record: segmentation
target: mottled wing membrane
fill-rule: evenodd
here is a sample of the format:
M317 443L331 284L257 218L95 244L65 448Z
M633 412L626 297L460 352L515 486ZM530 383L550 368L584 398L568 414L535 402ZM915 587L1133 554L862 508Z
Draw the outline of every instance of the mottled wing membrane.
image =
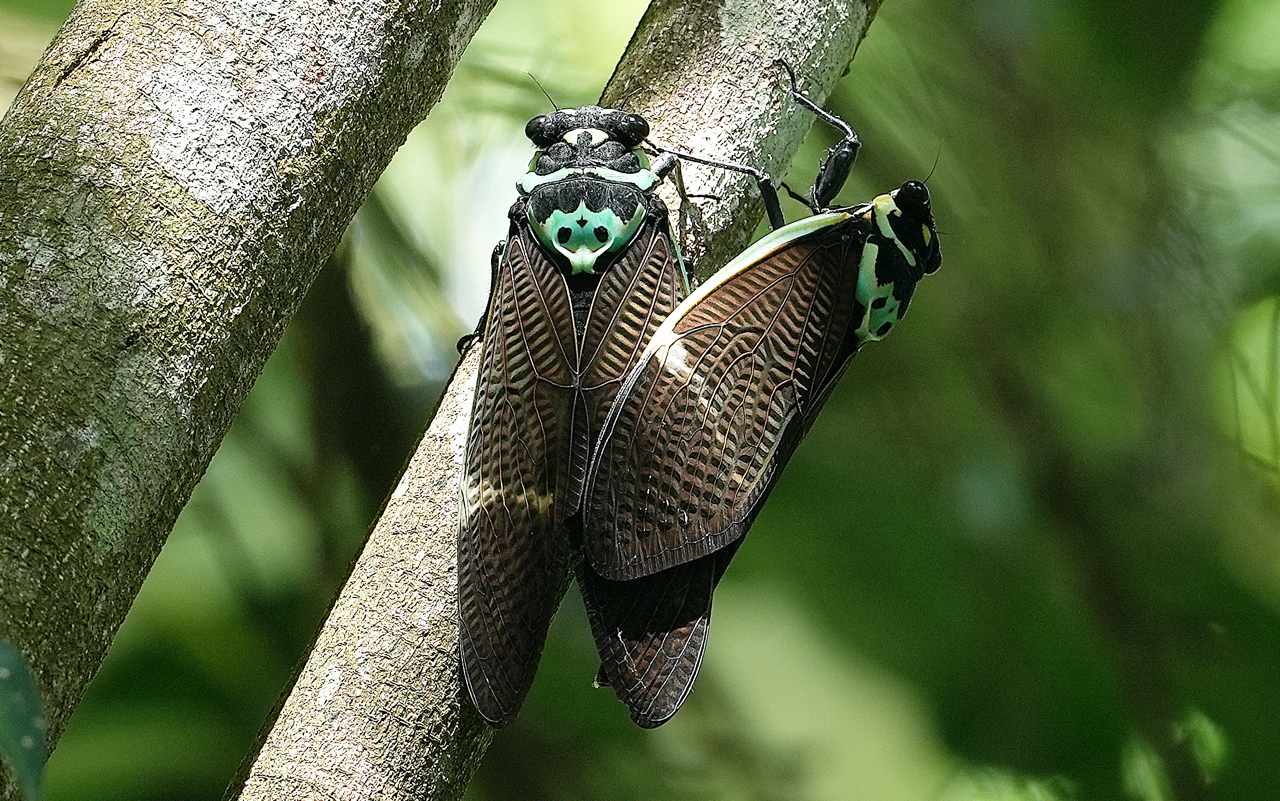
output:
M563 277L537 247L526 226L515 223L494 277L467 443L462 484L458 574L461 662L466 683L477 709L490 723L505 724L513 718L532 682L550 620L566 585L570 559L563 523L565 515L555 497L555 488L564 481L562 453L570 433L576 344L570 301Z
M647 225L601 278L579 332L566 282L523 223L515 224L495 274L467 446L459 550L459 597L463 673L480 714L494 724L512 720L531 684L551 617L563 592L572 555L565 527L579 506L593 439L625 375L637 362L645 343L684 295L685 280L664 218ZM628 597L626 587L601 599L587 594L587 603L601 614L610 616L615 599Z
M839 217L744 264L727 267L679 308L658 331L609 412L586 486L585 516L586 546L594 570L611 580L635 579L707 556L741 537L815 412L825 391L855 351L855 330L866 312L855 299L858 258L867 233L857 220Z

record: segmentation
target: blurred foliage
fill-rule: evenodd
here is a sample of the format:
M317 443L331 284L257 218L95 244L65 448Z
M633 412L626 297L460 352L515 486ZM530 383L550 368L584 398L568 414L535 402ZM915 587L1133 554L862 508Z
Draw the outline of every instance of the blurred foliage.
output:
M28 663L15 645L0 639L0 765L14 772L18 780L17 784L27 801L34 801L38 798L46 756L47 724L43 711L43 705Z
M470 791L470 798L663 798L1012 801L1280 798L1280 510L1280 47L1280 8L1271 0L1157 3L890 0L829 106L856 124L867 146L843 199L852 202L929 171L944 237L945 269L923 287L906 330L859 357L780 484L718 595L715 634L697 691L676 721L652 733L635 730L608 693L591 691L594 655L579 601L571 595L555 625L537 684L518 722L498 736ZM216 799L285 685L422 426L454 358L453 340L476 320L487 290L489 257L528 155L521 125L546 102L523 75L533 71L563 106L594 100L644 8L638 0L592 7L560 1L500 4L468 51L441 104L405 144L289 330L181 520L48 768L49 799ZM68 3L3 0L0 75L6 89L27 70ZM830 134L815 128L788 180L805 186Z

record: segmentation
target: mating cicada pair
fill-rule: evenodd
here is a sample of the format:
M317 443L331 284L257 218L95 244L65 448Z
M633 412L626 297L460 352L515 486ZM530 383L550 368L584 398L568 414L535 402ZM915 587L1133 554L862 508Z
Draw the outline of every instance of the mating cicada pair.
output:
M774 183L761 171L648 145L649 124L636 114L591 106L560 110L530 120L525 131L537 149L510 213L510 234L494 252L491 296L477 333L483 339L462 480L458 576L461 668L474 706L488 722L501 726L513 720L531 684L551 619L572 576L579 582L601 661L597 682L610 686L642 727L658 726L677 712L692 688L705 652L713 591L791 455L856 350L886 335L906 312L918 280L939 268L941 256L927 188L917 180L857 206L830 208L860 148L853 129L800 94L792 75L791 96L845 134L826 154L806 202L814 214L785 225ZM657 188L682 158L751 174L757 180L774 230L693 290Z

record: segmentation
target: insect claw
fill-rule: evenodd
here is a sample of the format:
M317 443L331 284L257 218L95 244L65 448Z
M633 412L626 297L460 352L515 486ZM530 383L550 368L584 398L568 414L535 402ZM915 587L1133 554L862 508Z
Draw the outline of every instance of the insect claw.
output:
M789 79L790 87L790 92L794 95L800 95L796 72L790 63L781 57L776 59L772 62L772 66L781 66L785 71Z
M792 199L806 206L815 214L819 213L820 209L809 197L802 195L794 190L784 181L780 185Z
M460 356L465 356L476 342L482 339L483 335L480 331L467 334L459 338L456 344L457 351Z

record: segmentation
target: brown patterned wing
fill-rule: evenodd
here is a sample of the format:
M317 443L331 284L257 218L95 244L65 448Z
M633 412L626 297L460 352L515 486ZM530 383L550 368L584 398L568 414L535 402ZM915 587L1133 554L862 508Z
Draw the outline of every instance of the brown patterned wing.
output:
M586 431L576 432L572 476L565 486L565 509L578 510L590 455L602 423L628 372L635 366L652 335L688 293L687 279L672 240L665 214L653 216L637 234L634 240L601 278L592 297L582 334L579 413L574 417Z
M578 579L601 660L600 676L631 709L631 716L640 726L653 727L670 718L688 695L705 651L715 564L680 566L659 576L629 583L603 580L583 561L578 568ZM664 214L656 215L601 280L593 297L583 334L582 419L589 431L583 442L592 444L625 377L635 366L651 337L687 293L687 282ZM579 463L585 481L587 452Z
M540 250L525 224L513 224L504 254L495 268L465 454L458 556L458 591L461 663L466 685L477 709L488 722L501 726L513 720L531 684L551 618L566 586L571 560L557 488L565 479L565 454L570 436L577 349L569 294L562 275Z
M628 706L632 720L641 727L652 728L667 722L688 698L701 666L708 640L713 590L741 540L714 554L637 579L620 581L601 578L587 562L579 564L578 579L587 602L588 616L602 661L597 683L611 687L619 699Z
M707 281L672 314L654 336L608 413L586 483L584 507L585 546L593 569L611 580L636 579L705 557L742 537L831 385L856 349L856 331L867 311L855 299L859 257L869 232L863 219L834 213L813 217L775 233Z

